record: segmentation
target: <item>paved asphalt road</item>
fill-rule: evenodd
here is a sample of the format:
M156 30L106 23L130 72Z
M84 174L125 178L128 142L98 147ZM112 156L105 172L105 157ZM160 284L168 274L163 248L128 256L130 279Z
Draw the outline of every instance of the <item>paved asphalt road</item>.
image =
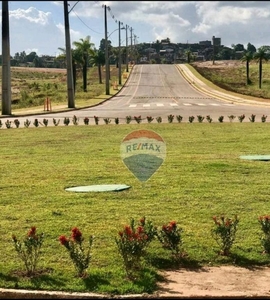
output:
M125 123L126 116L141 116L144 122L146 122L146 116L151 116L155 119L158 115L162 117L162 122L167 122L168 115L181 115L183 118L182 122L188 122L190 116L195 116L194 122L197 122L197 115L205 116L210 115L214 122L218 122L218 118L223 115L224 117L224 122L229 122L229 115L235 115L234 122L239 122L237 117L243 114L246 116L243 122L249 122L249 118L252 114L256 115L255 122L261 122L261 115L268 115L270 106L264 103L260 103L253 101L245 101L245 99L238 97L232 97L225 93L219 92L208 87L191 73L185 65L151 65L135 65L124 87L120 90L118 94L98 106L76 110L70 110L59 112L50 112L45 115L39 115L45 111L29 111L23 116L1 116L3 124L7 119L13 121L16 117L22 124L27 119L33 124L34 118L42 121L43 117L49 120L49 126L53 124L52 118L60 119L59 125L63 125L63 119L68 116L71 120L74 115L79 118L79 125L85 116L90 119L90 125L94 123L94 116L98 116L103 124L102 118L108 118L113 119L119 117L120 123Z

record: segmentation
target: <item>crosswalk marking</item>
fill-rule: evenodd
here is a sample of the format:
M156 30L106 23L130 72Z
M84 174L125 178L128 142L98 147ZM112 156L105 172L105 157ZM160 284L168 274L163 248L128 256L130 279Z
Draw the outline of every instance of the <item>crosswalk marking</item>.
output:
M189 106L222 106L234 106L234 104L228 103L221 103L223 104L215 103L211 103L207 104L203 103L184 103L180 104L174 103L169 103L170 106L175 107L180 105ZM153 106L162 107L165 105L162 103L148 103L144 104L140 103L138 104L130 104L129 106L130 108L134 108L139 106L141 105L143 107L148 107Z

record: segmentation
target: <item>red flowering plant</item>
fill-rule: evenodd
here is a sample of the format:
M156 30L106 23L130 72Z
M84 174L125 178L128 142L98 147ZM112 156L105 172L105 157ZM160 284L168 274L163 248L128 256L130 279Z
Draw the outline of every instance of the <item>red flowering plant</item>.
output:
M100 124L99 123L99 117L98 116L94 116L94 120L96 125Z
M220 218L214 216L213 219L215 226L212 230L212 235L220 247L220 254L227 256L230 254L230 250L235 240L237 230L239 221L238 217L235 215L234 219L230 218L228 218L222 215Z
M12 234L12 239L14 243L15 249L19 256L19 257L23 262L27 272L28 277L29 276L34 275L37 267L38 261L40 257L41 252L41 248L44 240L44 233L42 233L38 234L35 226L32 226L30 229L22 242L17 239L16 235Z
M178 259L178 258L183 257L184 253L183 248L182 249L183 244L182 235L183 229L178 226L176 222L177 221L172 221L167 224L165 224L159 229L157 233L157 237L161 244L164 249L170 250L173 256Z
M147 116L146 119L147 117L147 122L150 123L155 119L151 116Z
M261 226L261 229L263 233L263 235L261 238L261 242L264 249L264 253L266 253L270 254L270 215L263 215L265 216L260 216L258 220Z
M86 275L86 271L88 268L90 263L91 255L91 251L93 242L93 238L92 234L89 238L88 243L89 243L87 247L85 249L83 245L84 239L80 230L76 227L74 227L71 231L71 236L72 237L68 238L62 234L59 238L60 243L66 248L69 253L71 259L77 272L79 277L85 277Z
M171 114L167 116L169 124L170 123L172 123L174 119L174 115Z
M134 119L138 124L141 123L142 119L141 115L139 116L134 116Z
M144 217L139 220L138 225L135 224L135 220L132 218L129 225L125 225L123 230L119 231L118 235L115 239L117 246L119 252L122 257L127 275L130 276L132 275L133 271L141 269L141 261L142 257L146 254L146 249L150 243L155 237L156 233L156 228L151 222Z

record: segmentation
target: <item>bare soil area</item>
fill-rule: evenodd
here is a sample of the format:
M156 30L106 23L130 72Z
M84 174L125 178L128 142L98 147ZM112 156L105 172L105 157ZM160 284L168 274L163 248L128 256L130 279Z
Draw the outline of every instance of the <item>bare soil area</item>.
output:
M167 271L163 274L168 279L160 284L160 289L159 296L165 297L186 298L184 297L195 298L199 297L202 298L252 298L250 297L270 299L270 267L245 268L234 266L222 266L218 267L206 267L194 270L182 269L175 271Z
M221 68L219 67L226 68L230 68L242 65L245 63L238 61L240 60L222 60L220 61L215 61L213 65L213 61L207 61L197 62L193 62L192 65L196 65L201 67L214 68Z
M29 71L33 72L46 73L64 73L64 74L66 73L66 69L52 68L41 68L25 67L11 67L11 70L21 71L25 71L29 72Z

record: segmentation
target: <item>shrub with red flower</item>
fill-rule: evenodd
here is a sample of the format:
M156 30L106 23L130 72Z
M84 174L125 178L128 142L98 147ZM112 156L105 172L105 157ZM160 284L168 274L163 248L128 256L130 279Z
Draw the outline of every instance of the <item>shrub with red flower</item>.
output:
M12 239L14 243L15 249L19 256L19 257L24 263L25 269L26 267L27 275L29 276L34 274L36 270L41 251L41 247L43 243L44 239L44 233L38 234L35 226L32 226L28 232L27 233L23 241L24 242L20 242L14 234L12 235Z
M261 238L261 242L264 249L264 252L270 254L270 215L263 215L265 216L260 216L258 220L261 226L261 229L263 233L263 235Z
M158 232L157 236L164 249L167 249L171 251L172 255L179 257L183 255L183 251L182 246L183 245L182 236L183 229L179 227L178 226L176 222L177 221L171 221L167 224L164 224Z
M147 117L147 122L150 123L155 119L151 116L147 116L146 119Z
M155 237L156 233L156 228L151 221L146 220L145 216L139 220L137 225L135 224L135 220L132 218L129 225L125 225L123 230L118 232L118 236L115 240L118 248L118 250L123 259L125 269L128 275L132 275L132 272L141 268L141 261L142 257L146 254L146 248Z
M99 117L98 116L94 116L94 120L96 125L100 124L99 123Z
M230 250L235 240L238 225L239 221L238 217L236 216L233 218L228 218L222 215L220 218L214 216L213 219L215 226L212 230L212 235L220 247L220 254L227 256L230 254Z
M141 123L142 119L141 115L139 116L134 116L134 119L138 124Z
M71 229L71 234L70 238L65 237L67 236L61 235L59 238L60 243L68 250L71 259L77 272L79 277L84 277L86 276L86 272L89 266L91 257L91 251L94 237L91 235L88 240L89 244L85 249L83 245L84 239L84 238L80 230L76 227L75 227Z

